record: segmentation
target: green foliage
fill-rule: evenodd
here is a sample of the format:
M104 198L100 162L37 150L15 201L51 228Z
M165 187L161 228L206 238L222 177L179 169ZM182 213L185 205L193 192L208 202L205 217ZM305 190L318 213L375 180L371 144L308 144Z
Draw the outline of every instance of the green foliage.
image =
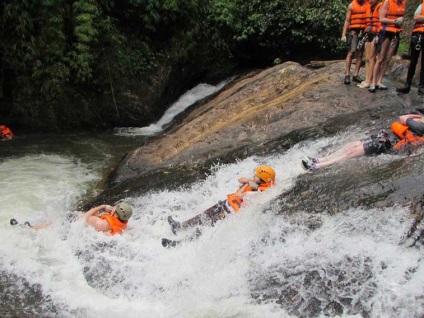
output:
M254 0L250 1L234 0L214 0L212 8L210 18L217 23L218 31L226 38L232 51L245 55L246 51L255 52L273 52L278 55L278 52L295 53L305 49L326 50L332 51L338 49L338 44L336 40L340 35L347 6L347 2L340 0L330 1L322 0L314 0L302 1L298 0L288 1L272 1ZM232 34L231 40L227 34Z
M0 57L1 69L7 69L13 83L15 101L51 101L64 92L64 87L71 85L90 91L107 91L113 81L119 81L123 77L147 76L155 70L162 61L176 65L195 64L205 68L218 59L231 59L240 63L261 63L268 65L281 62L290 57L308 56L318 51L333 53L339 50L339 39L348 2L344 0L188 0L19 0L0 3Z

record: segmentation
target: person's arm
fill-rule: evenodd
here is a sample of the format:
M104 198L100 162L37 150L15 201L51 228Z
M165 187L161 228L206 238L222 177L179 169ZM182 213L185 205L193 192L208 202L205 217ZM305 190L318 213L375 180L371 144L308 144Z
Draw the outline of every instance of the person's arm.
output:
M348 6L345 19L344 26L343 28L341 40L344 42L346 42L346 34L348 30L348 28L350 24L352 8L353 8L353 4L351 2Z
M238 182L242 184L244 184L249 183L249 182L251 179L244 177L242 177L238 179Z
M386 18L387 12L389 8L389 0L384 0L384 2L380 10L380 22L386 24L396 24L396 20L394 20Z
M408 115L403 115L399 117L401 123L405 125L406 125L407 118L408 119L413 118L411 119L416 119L420 120L422 117L422 115L416 114L406 114Z
M45 224L35 225L31 227L29 228L33 230L38 230L43 229L48 227L53 223L50 221L46 222Z
M238 189L234 194L236 196L241 199L243 199L243 198L246 193L246 189L249 185L248 183L244 183L246 184L242 184L244 185Z
M99 231L108 232L110 229L109 223L105 220L100 219L96 214L104 210L108 212L112 211L112 207L108 205L102 205L91 209L87 212L85 214L85 221Z
M414 16L413 18L415 22L424 22L424 17L422 14L421 16L422 4L420 4L417 9L415 13L414 12Z
M243 185L248 184L253 190L257 190L259 186L255 181L254 179L250 179L245 177L242 177L238 179L238 182L242 184Z

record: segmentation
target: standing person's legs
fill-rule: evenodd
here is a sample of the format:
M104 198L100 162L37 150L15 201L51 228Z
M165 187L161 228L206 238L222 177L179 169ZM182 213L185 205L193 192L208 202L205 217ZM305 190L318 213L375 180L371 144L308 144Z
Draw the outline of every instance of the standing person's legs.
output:
M349 83L350 85L350 69L353 57L353 53L349 50L349 51L346 58L345 67L345 73L344 84L348 85Z
M411 41L411 49L410 47L411 55L410 63L409 65L407 75L405 86L397 89L397 92L407 94L405 93L409 93L412 82L416 69L416 67L421 50L421 47L416 45L418 44L413 38ZM421 82L421 75L420 77L420 84ZM423 74L422 71L421 74Z
M376 48L375 43L376 42L372 41L367 43L369 44L368 57L367 57L369 64L369 74L368 83L371 83L373 78L373 72L376 60Z
M358 86L362 88L367 88L371 85L373 73L375 62L375 53L376 53L374 41L370 41L365 43L365 50L366 62L365 66L366 72L366 77L364 82L363 82L359 85Z
M345 67L345 73L344 84L348 85L349 83L350 85L350 70L353 58L353 55L356 54L356 49L358 38L357 32L352 30L350 30L348 36L348 53L346 58Z
M361 49L356 51L356 60L354 72L354 78L353 80L360 83L361 81L360 77L359 76L359 72L362 64L362 60L363 54L364 49L363 48Z
M386 37L383 41L381 45L380 51L377 54L376 60L373 73L373 78L372 83L369 89L370 92L375 92L377 83L378 83L378 79L381 73L381 71L382 65L387 53L388 48L390 44L390 39Z
M418 94L423 95L424 93L424 56L423 52L424 48L424 35L423 33L421 37L421 41L419 44L420 51L421 57L421 63L420 68L421 66L420 73L420 77L419 81ZM418 60L418 57L417 58Z
M376 84L379 89L388 89L382 84L382 80L388 67L390 61L392 56L393 56L398 47L399 41L399 36L394 36L391 40L387 38L383 44L384 45L387 39L387 44L386 53L382 63L381 66L379 75Z

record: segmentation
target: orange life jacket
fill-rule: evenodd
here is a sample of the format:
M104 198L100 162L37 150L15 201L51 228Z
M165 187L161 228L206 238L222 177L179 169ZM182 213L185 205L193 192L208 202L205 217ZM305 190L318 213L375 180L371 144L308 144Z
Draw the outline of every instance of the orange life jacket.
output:
M424 143L424 137L416 136L409 130L409 127L399 122L395 122L391 125L391 129L393 133L397 135L399 139L402 139L400 141L396 143L393 147L393 149L398 151L402 149L408 145L409 144L416 146Z
M388 19L395 20L400 17L403 17L405 13L405 9L406 5L404 0L401 0L401 3L399 4L394 0L389 0L389 7L386 14L386 18ZM382 23L379 29L381 31L385 25L386 27L386 32L389 32L398 33L402 31L402 28L393 24L386 24Z
M104 214L100 217L102 220L106 220L109 224L110 228L110 233L113 235L119 233L120 233L125 229L126 229L128 221L124 222L121 221L116 217L109 214Z
M243 201L243 200L238 197L233 193L234 194L228 194L227 196L227 200L229 204L236 212L239 211L240 208ZM262 192L275 184L272 183L266 183L259 185L257 191ZM246 192L252 192L257 190L253 190L250 186L249 186L246 187Z
M379 15L380 15L379 11L382 5L382 2L381 2L372 8L371 5L368 9L366 14L367 18L367 26L368 32L373 33L377 33L379 28L381 24L380 25Z
M368 9L370 6L369 1L365 0L363 4L359 4L357 0L353 0L352 3L352 8L350 20L349 29L363 29L366 27L367 21L367 17L366 13Z
M417 32L424 32L424 22L415 22L414 27L412 31L412 33ZM423 1L421 10L420 14L423 15L424 15L424 1Z
M6 138L7 135L10 135L13 139L14 137L14 135L11 130L7 127L3 125L3 129L1 131L1 138Z

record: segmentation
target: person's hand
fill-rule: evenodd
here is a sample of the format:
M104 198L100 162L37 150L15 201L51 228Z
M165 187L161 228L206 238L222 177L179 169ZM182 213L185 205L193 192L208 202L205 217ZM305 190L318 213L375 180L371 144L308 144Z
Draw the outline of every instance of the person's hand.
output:
M104 211L105 210L107 212L108 212L112 211L113 207L109 205L105 205Z
M347 40L346 36L342 36L341 39L342 42L346 42Z
M258 184L252 180L251 179L248 183L248 184L253 190L257 190L258 188Z
M399 27L403 24L404 18L402 17L400 17L395 20L395 25Z

